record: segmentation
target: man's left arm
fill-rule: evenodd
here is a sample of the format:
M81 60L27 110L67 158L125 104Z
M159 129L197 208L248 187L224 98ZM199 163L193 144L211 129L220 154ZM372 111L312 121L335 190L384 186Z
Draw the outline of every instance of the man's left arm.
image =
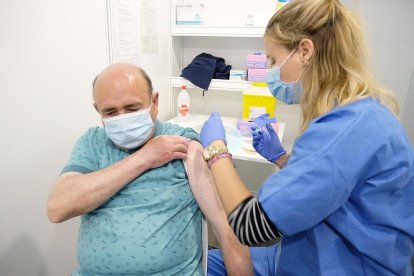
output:
M228 276L229 275L253 275L253 271L248 247L241 244L233 232L227 220L226 214L224 210L215 187L213 177L202 156L203 149L200 143L192 140L189 144L187 156L187 171L191 189L203 213L212 227L213 232L220 244Z

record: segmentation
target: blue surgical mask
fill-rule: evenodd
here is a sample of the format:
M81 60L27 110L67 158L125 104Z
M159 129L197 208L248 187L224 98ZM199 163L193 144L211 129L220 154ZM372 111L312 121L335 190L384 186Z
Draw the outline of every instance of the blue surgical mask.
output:
M134 149L138 147L143 145L148 139L153 132L154 124L150 115L150 106L149 108L135 112L120 115L108 118L102 119L105 129L108 138L117 146L123 149Z
M274 97L288 104L298 104L303 91L303 87L301 82L299 81L300 77L296 82L286 83L281 80L280 77L281 68L292 55L296 50L295 48L288 56L282 63L282 64L274 66L273 68L268 70L266 76L267 85L270 91Z

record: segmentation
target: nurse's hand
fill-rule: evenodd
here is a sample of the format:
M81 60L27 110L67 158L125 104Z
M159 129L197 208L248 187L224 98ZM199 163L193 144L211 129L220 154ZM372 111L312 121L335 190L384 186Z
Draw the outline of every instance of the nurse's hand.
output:
M275 131L269 122L265 127L259 129L255 126L251 127L252 131L253 141L253 146L258 153L269 161L275 163L282 155L286 153L286 151L281 144L279 139Z
M214 141L217 140L223 140L226 144L226 140L224 127L221 119L219 113L215 112L213 112L208 119L204 123L201 130L200 134L201 142L203 146L203 148L205 148Z
M253 121L259 128L264 127L268 123L276 123L276 119L274 118L269 118L269 113L264 113L266 114L263 114L258 117Z

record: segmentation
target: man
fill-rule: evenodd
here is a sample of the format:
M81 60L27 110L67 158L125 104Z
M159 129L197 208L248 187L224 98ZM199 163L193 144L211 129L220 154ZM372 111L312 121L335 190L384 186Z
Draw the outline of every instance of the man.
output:
M77 141L70 158L52 189L48 202L48 216L52 222L61 222L82 214L78 243L78 257L79 267L72 275L140 275L144 274L183 275L201 275L201 213L188 185L188 177L192 181L201 181L194 171L197 164L205 172L205 162L200 162L201 158L196 158L201 150L201 145L197 142L198 136L193 130L166 123L162 123L156 119L158 112L158 93L153 93L151 80L143 70L130 64L116 64L107 68L95 79L93 87L94 107L102 118L104 128L99 127L91 128ZM229 266L237 270L247 263L247 272L250 265L245 249L236 241L231 229L225 226L226 219L222 206L218 203L218 215L208 214L219 240L229 254L234 251L234 258L229 260ZM187 159L189 174L187 178L182 159Z

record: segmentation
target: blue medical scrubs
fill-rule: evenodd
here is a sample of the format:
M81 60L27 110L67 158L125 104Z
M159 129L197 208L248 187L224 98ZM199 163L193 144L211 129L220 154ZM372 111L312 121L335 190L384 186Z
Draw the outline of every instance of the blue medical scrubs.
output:
M263 257L251 250L251 255L255 263L255 275L412 275L410 259L413 255L414 217L414 153L406 134L395 116L375 100L365 99L335 109L311 122L307 130L296 140L289 164L281 171L270 176L264 183L259 191L258 198L269 218L284 236L278 248L267 249L267 256ZM275 258L274 268L267 264L266 259ZM268 272L261 273L257 266L268 266ZM211 259L217 263L217 254L212 254ZM216 275L213 267L209 270L211 275Z

